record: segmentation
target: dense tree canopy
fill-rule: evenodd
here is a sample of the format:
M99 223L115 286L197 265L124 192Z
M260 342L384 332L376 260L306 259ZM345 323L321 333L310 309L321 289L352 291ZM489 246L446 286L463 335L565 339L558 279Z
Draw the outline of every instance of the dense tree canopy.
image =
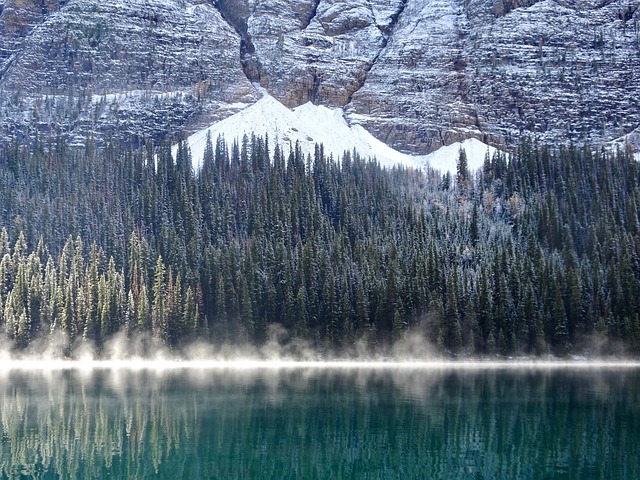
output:
M254 137L229 145L222 139L208 144L201 172L193 172L189 151L181 144L174 158L168 145L127 148L115 142L97 149L89 138L84 149L69 148L62 137L25 145L16 143L0 146L0 316L0 326L17 350L25 347L36 338L63 332L70 348L81 337L100 347L115 333L148 333L173 349L199 338L218 344L264 344L272 324L282 325L291 338L303 338L320 351L350 351L358 339L383 350L408 331L419 331L447 354L509 355L583 352L614 353L640 350L640 221L640 167L625 151L614 155L585 148L550 148L526 141L509 158L499 153L487 159L481 171L470 172L463 152L455 178L397 167L389 170L347 151L339 162L325 157L320 146L311 158L295 147L288 157L266 139Z

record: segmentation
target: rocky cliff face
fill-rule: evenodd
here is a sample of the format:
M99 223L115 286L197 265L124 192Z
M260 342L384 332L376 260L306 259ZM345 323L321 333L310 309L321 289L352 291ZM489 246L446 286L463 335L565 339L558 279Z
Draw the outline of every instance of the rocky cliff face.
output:
M158 134L164 130L188 129L225 116L258 98L252 83L258 83L287 106L294 107L309 101L330 106L344 107L349 122L361 124L380 139L399 150L423 154L451 142L473 136L487 141L512 143L522 134L536 134L543 140L604 142L621 136L640 126L640 3L636 0L173 0L142 1L94 0L0 0L0 90L22 98L0 101L0 116L7 125L36 116L41 123L61 122L60 99L74 95L75 114L65 116L69 131L107 128L115 119L141 134Z
M50 8L35 0L8 0L2 13L2 24L7 35L13 37L12 50L5 53L3 81L4 87L12 90L21 89L27 93L56 94L66 92L69 88L90 89L95 93L144 89L171 91L204 83L207 90L224 99L233 100L252 90L238 63L239 39L213 6L204 2L174 1L152 2L137 0L124 2L110 0L90 1L51 2Z
M159 134L168 129L178 129L200 117L214 119L226 116L233 106L252 102L259 97L244 73L239 61L240 40L234 30L210 2L175 0L151 1L85 0L50 2L38 0L6 0L0 13L0 88L6 93L19 94L21 102L17 105L5 100L3 107L7 124L26 114L40 122L83 134L95 130L101 131L118 123L133 135Z
M287 106L294 107L310 101L331 106L345 106L351 102L353 94L362 87L370 70L387 44L393 27L404 7L403 0L340 0L330 1L306 0L259 2L248 0L218 0L217 4L226 17L243 35L251 45L251 53L246 56L251 67L248 71L248 76L259 82Z

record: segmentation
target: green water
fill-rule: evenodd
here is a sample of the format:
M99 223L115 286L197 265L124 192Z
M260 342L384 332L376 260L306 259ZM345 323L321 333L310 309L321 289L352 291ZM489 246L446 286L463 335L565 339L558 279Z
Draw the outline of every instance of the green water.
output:
M439 370L307 369L270 370L175 370L171 372L115 370L27 372L14 370L0 375L0 471L3 478L51 478L356 479L640 479L640 370L529 370L521 372L502 370L474 371Z

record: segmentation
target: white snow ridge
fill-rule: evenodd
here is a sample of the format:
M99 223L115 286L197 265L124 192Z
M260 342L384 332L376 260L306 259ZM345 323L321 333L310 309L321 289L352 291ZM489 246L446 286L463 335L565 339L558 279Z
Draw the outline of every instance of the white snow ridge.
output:
M213 144L222 135L229 146L234 140L241 144L244 135L249 136L253 133L260 136L268 135L269 143L271 147L277 143L286 157L297 142L305 155L314 152L316 144L322 144L326 155L338 160L346 151L356 150L363 158L375 158L383 166L403 165L415 168L423 168L429 165L443 172L448 171L455 173L460 148L465 148L470 169L476 169L481 166L488 148L491 156L495 150L476 139L470 139L447 146L425 156L413 156L396 151L374 137L360 125L349 126L341 108L332 109L309 102L291 110L269 95L264 93L261 99L247 108L188 137L187 142L191 152L194 169L198 170L202 164L207 136L210 132ZM173 150L174 156L177 151L177 145Z

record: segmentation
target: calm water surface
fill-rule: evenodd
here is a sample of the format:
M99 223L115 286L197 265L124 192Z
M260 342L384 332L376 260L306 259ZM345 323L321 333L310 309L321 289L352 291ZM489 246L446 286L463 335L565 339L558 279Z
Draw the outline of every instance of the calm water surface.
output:
M352 479L640 479L640 370L580 369L495 370L401 369L397 370L300 368L272 370L107 370L6 371L0 375L0 478L55 478Z

